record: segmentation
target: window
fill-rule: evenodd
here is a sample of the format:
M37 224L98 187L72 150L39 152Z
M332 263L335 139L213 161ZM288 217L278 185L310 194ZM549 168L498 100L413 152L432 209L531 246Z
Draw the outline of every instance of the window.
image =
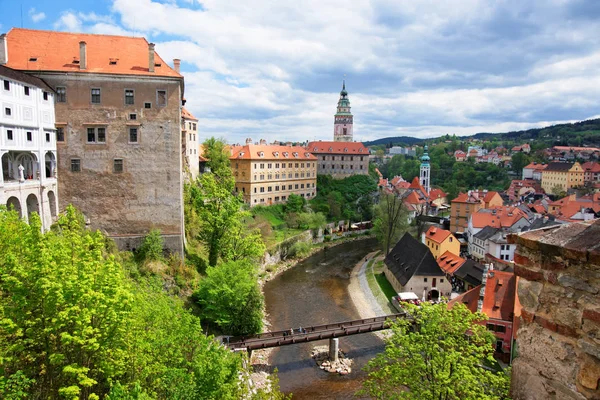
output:
M128 105L133 105L134 103L134 90L132 89L125 89L125 104Z
M59 142L64 142L65 140L64 131L64 127L57 127L56 132L56 141Z
M157 106L159 107L163 107L167 105L167 99L166 90L157 90Z
M152 103L148 102L145 102L144 104L144 108L147 109L151 109L151 107Z
M301 184L301 188L304 189L304 184Z
M71 159L71 172L80 172L81 170L81 160L79 159Z
M257 189L256 186L254 189L254 193L257 193Z
M13 132L12 130L8 130L6 131L7 135L7 140L13 140Z
M28 131L27 133L26 131L26 140L28 141L32 141L32 132Z
M96 104L100 104L101 100L101 90L98 88L92 88L91 91L91 103Z
M30 88L28 86L24 86L24 93L27 97L28 96L30 95Z
M299 163L295 163L295 168L298 168L299 167Z
M87 142L90 143L106 143L106 128L102 127L95 128L91 127L87 127Z
M268 192L272 192L272 188L270 185L268 188Z
M280 164L278 163L276 163L275 166L275 168L279 168Z
M123 171L123 159L114 159L113 162L113 173L122 173Z
M428 277L427 279L425 276L424 281L425 282L427 282Z
M48 100L48 96L49 96L48 92L44 91L43 94L43 100L47 101Z
M129 116L129 120L137 120L137 114L135 113L130 113Z
M300 188L298 186L300 185L296 184L295 185L295 189L296 189Z
M264 193L265 189L264 191L264 187L260 187L260 193Z
M66 101L66 87L57 87L56 90L56 102L61 103L67 102Z
M6 90L10 90L10 82L8 80L4 80L4 89Z
M45 132L45 136L46 142L50 143L49 142L51 141L50 132Z
M266 164L262 163L260 165L261 170L262 169L264 169L264 165Z
M129 143L138 143L138 128L136 127L130 127L129 130Z
M440 279L440 283L443 283L444 281L444 279Z
M279 186L275 186L275 191L279 191L280 187Z
M5 107L5 116L11 116L12 114L12 109L9 107Z
M292 190L292 185L288 185L288 190Z

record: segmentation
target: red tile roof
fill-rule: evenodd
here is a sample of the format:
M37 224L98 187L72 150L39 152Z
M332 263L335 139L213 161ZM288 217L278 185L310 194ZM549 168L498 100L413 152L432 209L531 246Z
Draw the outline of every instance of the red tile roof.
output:
M368 149L360 142L345 142L323 141L317 141L311 142L305 148L312 153L321 154L336 154L363 155L369 155Z
M189 120L199 121L198 120L198 119L191 114L185 107L182 107L182 118Z
M411 189L420 190L423 195L427 195L427 193L424 187L421 185L418 177L414 177L409 187L409 189Z
M454 254L448 250L442 254L437 260L438 264L443 271L447 274L451 275L463 265L466 261L466 259Z
M534 162L531 162L531 163L524 167L524 169L530 169L539 171L543 170L547 168L547 164L542 164Z
M155 52L155 72L149 72L149 44L145 38L81 33L74 33L13 28L7 33L8 53L8 59L7 66L18 70L35 71L57 71L73 73L98 73L128 75L142 75L176 77L182 76L169 66L159 55ZM82 40L86 42L87 66L86 70L81 70L79 62L80 55L79 44Z
M431 200L441 199L442 198L447 197L447 194L440 189L434 188L436 189L431 189L430 192L429 196Z
M496 228L508 228L512 226L521 219L526 217L522 210L516 207L506 207L496 207L489 209L482 209L472 214L471 221L474 228L482 228L489 226ZM493 209L493 213L489 211Z
M484 203L488 203L499 193L494 191L487 191L489 192L481 191L474 190L469 192L472 194L464 193L460 193L456 198L452 200L452 202L463 203L479 203L483 201Z
M232 147L232 154L229 160L240 159L264 160L285 161L292 161L296 160L307 161L316 161L317 157L310 153L304 148L300 146L265 145L248 144L243 146L238 146Z
M479 296L480 295L481 285L480 285L464 293L453 299L448 302L448 308L452 308L456 304L463 304L473 313L477 312Z
M490 319L497 319L512 322L515 305L516 278L513 272L507 272L494 270L488 272L483 303L482 312L487 315Z
M569 151L578 152L589 152L587 153L594 152L599 152L600 150L600 149L592 147L581 147L561 146L555 146L551 149L558 152L571 152Z
M426 238L432 240L437 243L441 243L445 241L451 234L451 232L449 231L431 226L426 233Z
M411 191L408 196L404 199L404 202L412 205L416 205L425 203L425 199L419 196L416 192L417 191Z
M600 172L600 163L596 162L587 162L583 164L582 163L582 168L587 172L597 173Z

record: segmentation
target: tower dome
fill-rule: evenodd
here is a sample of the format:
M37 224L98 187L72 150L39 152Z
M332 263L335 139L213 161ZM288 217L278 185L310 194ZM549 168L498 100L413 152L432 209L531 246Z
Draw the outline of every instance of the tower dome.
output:
M428 147L426 144L424 147L424 152L422 158L421 156L421 161L422 163L426 163L428 164L430 160L430 158L428 154Z

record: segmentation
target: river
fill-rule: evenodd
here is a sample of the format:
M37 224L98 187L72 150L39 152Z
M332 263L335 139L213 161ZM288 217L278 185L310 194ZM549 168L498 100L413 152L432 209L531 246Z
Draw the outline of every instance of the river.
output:
M368 253L374 250L377 244L375 239L366 239L358 241L348 242L319 252L265 284L264 288L266 307L272 330L281 330L361 318L349 297L348 288L350 274L354 266ZM274 350L270 362L279 372L280 385L283 392L293 393L293 399L355 399L354 393L361 388L361 383L365 376L362 367L372 358L384 349L384 343L374 334L368 333L354 336L340 338L340 349L353 359L352 371L350 375L342 376L325 372L319 369L311 356L311 351L315 345L328 345L328 340L281 347Z

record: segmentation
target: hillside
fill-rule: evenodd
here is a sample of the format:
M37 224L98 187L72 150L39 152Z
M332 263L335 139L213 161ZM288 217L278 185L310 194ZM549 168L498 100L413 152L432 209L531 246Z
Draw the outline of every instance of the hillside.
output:
M597 147L600 146L600 119L592 119L574 123L560 124L549 126L548 127L500 133L478 133L471 136L467 136L461 137L466 140L470 138L485 140L494 139L498 141L503 141L519 143L531 140L542 141L549 145L563 145L580 146L584 145ZM411 145L417 144L424 141L423 139L406 136L398 136L379 139L368 142L364 142L365 146L398 144Z

